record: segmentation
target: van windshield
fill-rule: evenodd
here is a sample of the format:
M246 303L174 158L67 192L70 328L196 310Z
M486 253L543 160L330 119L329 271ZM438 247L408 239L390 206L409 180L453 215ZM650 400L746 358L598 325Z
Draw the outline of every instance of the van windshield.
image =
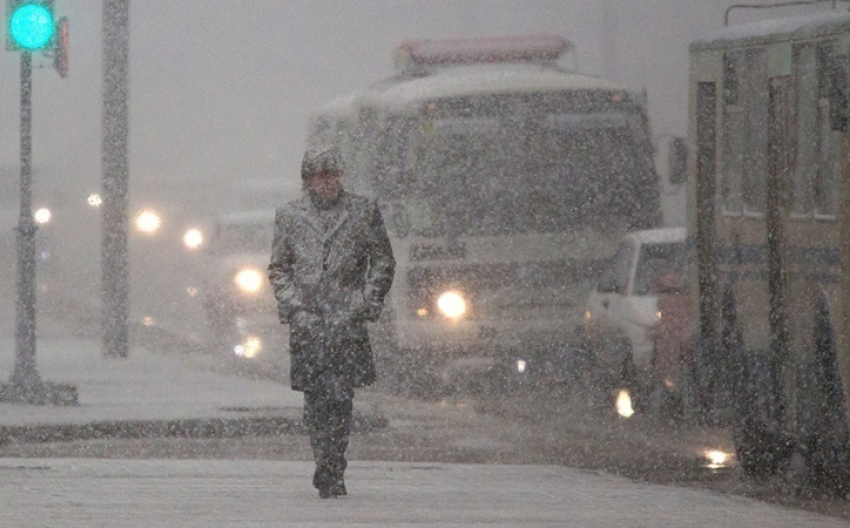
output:
M639 253L633 288L633 295L657 295L657 286L658 280L663 274L671 272L678 273L684 273L685 244L681 242L673 242L671 243L648 243L642 245Z

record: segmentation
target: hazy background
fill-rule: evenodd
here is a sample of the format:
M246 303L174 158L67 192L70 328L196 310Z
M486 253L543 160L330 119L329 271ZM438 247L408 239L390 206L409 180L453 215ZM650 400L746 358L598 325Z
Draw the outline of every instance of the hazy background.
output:
M732 3L718 0L378 0L351 1L213 0L131 0L130 5L130 155L131 203L135 208L164 195L182 200L189 210L207 210L232 182L248 177L298 178L308 110L337 96L357 90L392 73L392 53L401 39L421 37L459 37L554 33L572 40L577 49L565 63L584 73L603 75L631 86L647 89L654 134L683 134L686 127L687 43L722 27L724 10ZM70 21L70 65L68 78L60 79L47 58L36 58L33 82L33 160L37 178L60 178L79 188L81 199L100 188L101 40L101 0L56 0L56 11ZM0 174L17 174L19 155L19 54L0 52ZM731 23L830 8L829 2L816 7L733 12Z

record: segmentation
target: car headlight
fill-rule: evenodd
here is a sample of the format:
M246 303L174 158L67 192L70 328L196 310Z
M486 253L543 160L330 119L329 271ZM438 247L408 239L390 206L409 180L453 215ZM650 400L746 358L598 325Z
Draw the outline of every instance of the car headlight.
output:
M161 226L161 216L156 212L150 209L146 209L139 212L135 219L135 224L137 230L148 235L154 234Z
M447 291L440 295L437 301L437 306L442 314L449 318L456 319L464 315L467 309L466 302L462 295L455 291Z
M234 281L239 289L246 293L256 293L262 287L263 281L263 276L257 269L247 268L239 271L235 276Z
M183 241L185 246L189 249L197 249L202 245L203 241L203 235L200 230L193 228L186 231L183 237Z
M250 359L257 356L262 348L262 342L258 337L250 336L244 342L236 345L233 350L236 355L242 357Z
M36 223L41 225L49 223L52 217L52 214L49 208L39 208L34 214L34 220Z

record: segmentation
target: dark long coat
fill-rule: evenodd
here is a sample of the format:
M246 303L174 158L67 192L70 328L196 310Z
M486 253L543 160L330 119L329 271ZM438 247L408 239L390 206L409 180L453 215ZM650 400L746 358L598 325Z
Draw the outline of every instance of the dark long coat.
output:
M377 320L394 277L395 262L382 216L374 200L343 192L340 198L342 210L333 226L325 230L319 217L319 212L308 194L279 208L276 212L271 259L268 270L270 281L275 293L281 324L290 324L291 385L294 390L308 390L320 383L332 382L344 388L354 388L372 384L375 379L375 370L366 322Z

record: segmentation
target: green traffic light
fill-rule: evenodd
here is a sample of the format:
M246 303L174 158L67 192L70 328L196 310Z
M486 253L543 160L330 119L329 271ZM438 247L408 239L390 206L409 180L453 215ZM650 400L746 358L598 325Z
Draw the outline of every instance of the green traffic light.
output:
M48 44L51 40L55 30L55 26L52 12L47 8L38 4L27 4L18 8L12 15L9 22L10 35L17 45L27 50L37 50Z

